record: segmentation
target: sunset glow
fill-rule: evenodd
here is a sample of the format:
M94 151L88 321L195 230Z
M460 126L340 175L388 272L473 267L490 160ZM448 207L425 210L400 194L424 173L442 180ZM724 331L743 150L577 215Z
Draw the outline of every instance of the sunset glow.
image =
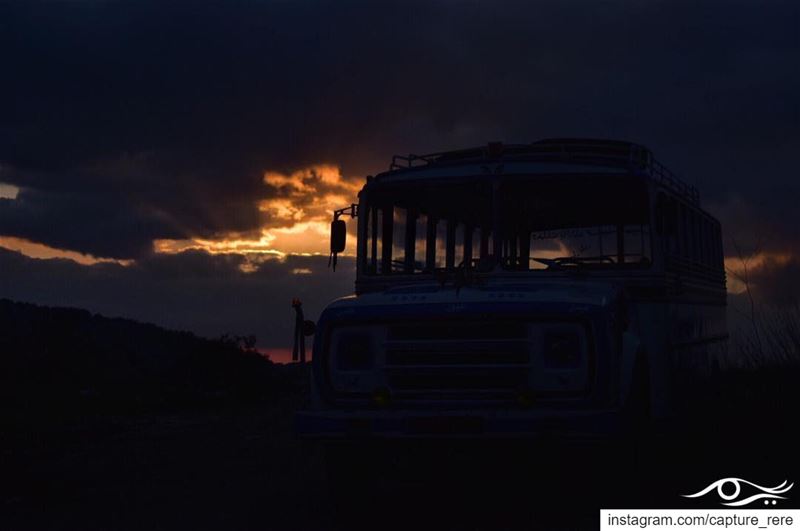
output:
M745 257L726 257L724 261L725 267L727 274L727 292L734 294L739 294L744 293L747 289L746 281L748 277L754 274L754 272L766 267L783 266L787 265L792 260L793 256L787 253L760 253Z
M329 247L329 230L332 211L355 202L363 182L361 177L345 178L338 166L330 164L317 164L289 173L265 171L262 178L264 188L262 196L252 199L262 214L261 227L251 232L223 234L215 238L159 239L153 241L153 250L157 253L175 254L192 250L216 254L233 254L245 257L239 268L244 273L257 272L261 263L270 260L284 261L288 255L327 255ZM72 260L80 264L115 263L127 266L134 261L104 258L69 250L59 249L18 237L0 236L0 247L20 252L30 257L43 259L56 258ZM728 293L740 294L746 291L745 266L750 274L765 267L787 265L793 256L785 253L760 253L743 259L736 257L725 258ZM21 189L10 184L0 183L0 199L15 200ZM561 243L561 249L553 250L540 249L536 254L544 258L555 258L567 251ZM349 222L348 227L351 234L346 255L355 253L355 223ZM312 272L304 267L291 270L292 275L308 275Z
M321 164L313 166L287 174L272 172L264 172L263 181L270 193L270 198L259 201L259 209L267 215L271 226L290 226L297 221L325 221L329 219L331 210L345 206L355 201L362 184L361 178L345 179L337 166Z
M45 259L68 259L83 265L93 265L99 263L115 263L126 266L131 264L133 260L119 260L107 258L99 258L94 256L73 251L54 248L43 244L34 242L20 238L5 236L0 236L0 247L19 252L32 258Z
M263 225L257 234L228 234L215 239L155 240L153 249L159 253L176 253L188 250L203 250L213 254L236 253L247 255L262 255L262 260L270 257L280 259L290 254L309 255L323 255L329 252L329 227L332 211L355 202L362 183L360 179L345 179L337 166L323 164L313 166L288 174L273 172L265 172L263 177L266 199L257 199L258 208L264 215ZM354 222L350 228L354 232L355 226Z
M15 200L17 197L19 192L19 188L15 186L8 184L0 182L0 199L8 199Z

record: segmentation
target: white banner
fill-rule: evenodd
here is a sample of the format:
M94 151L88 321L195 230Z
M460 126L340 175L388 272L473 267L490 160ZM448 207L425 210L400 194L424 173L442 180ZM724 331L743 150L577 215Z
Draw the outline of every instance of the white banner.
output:
M800 509L755 509L601 509L600 514L600 531L638 530L663 531L689 530L706 531L718 531L722 529L757 531L772 530L776 531L791 530L800 530Z

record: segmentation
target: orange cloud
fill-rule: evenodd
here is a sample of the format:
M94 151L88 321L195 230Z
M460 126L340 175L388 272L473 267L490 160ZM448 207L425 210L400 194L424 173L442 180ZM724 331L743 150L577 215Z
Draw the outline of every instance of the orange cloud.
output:
M727 273L727 292L734 294L740 294L746 292L748 279L752 284L753 275L758 271L769 265L786 266L792 259L793 254L785 253L774 253L763 252L742 257L727 257L724 259L725 269Z
M236 253L252 256L242 271L255 270L255 262L273 258L281 259L290 254L310 255L317 254L327 254L329 249L329 230L332 211L349 205L357 200L357 195L362 185L361 180L349 180L343 177L338 167L324 164L312 166L292 173L264 172L263 179L267 198L258 200L258 208L264 215L263 225L257 234L225 234L216 239L158 240L154 242L154 251L164 253L175 253L191 249L204 250L213 254ZM356 228L353 222L351 229Z
M259 201L259 209L266 214L268 226L292 227L296 222L329 222L332 210L347 206L356 200L356 196L362 185L361 180L348 180L343 177L338 167L331 165L317 165L288 174L267 171L262 178L270 193L270 198Z
M270 254L281 258L285 253L274 249L272 243L276 238L263 229L259 238L249 238L234 234L230 234L221 239L207 239L199 238L179 240L161 239L154 241L154 251L160 253L177 253L189 250L203 250L212 254L240 253L245 254Z
M18 187L8 184L0 182L0 199L9 199L14 200L17 198L19 191L20 191Z
M133 260L120 260L105 258L99 258L89 254L85 254L73 251L54 248L43 244L34 242L21 238L5 236L0 236L0 247L19 252L32 258L47 259L59 258L64 259L68 259L84 265L91 265L99 263L115 263L126 266L131 264Z

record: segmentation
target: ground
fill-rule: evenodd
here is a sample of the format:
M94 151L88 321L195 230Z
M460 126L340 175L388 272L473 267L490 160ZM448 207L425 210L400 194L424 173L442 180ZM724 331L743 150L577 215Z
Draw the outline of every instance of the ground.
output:
M255 404L226 404L178 412L96 413L41 425L32 422L25 428L3 431L2 529L7 530L217 530L267 529L272 530L353 529L356 523L336 508L329 496L322 447L293 437L293 412L303 404L300 393ZM742 477L769 485L799 479L791 402L773 402L761 396L758 403L771 410L721 414L709 417L644 449L637 473L631 473L613 452L602 453L554 444L547 446L476 446L459 453L462 446L438 446L442 461L434 459L415 469L415 477L378 481L378 489L357 505L371 508L365 526L371 529L508 529L596 529L600 508L633 506L692 507L679 495L693 492L724 476ZM702 507L720 507L716 499ZM751 400L755 393L747 392L742 400Z

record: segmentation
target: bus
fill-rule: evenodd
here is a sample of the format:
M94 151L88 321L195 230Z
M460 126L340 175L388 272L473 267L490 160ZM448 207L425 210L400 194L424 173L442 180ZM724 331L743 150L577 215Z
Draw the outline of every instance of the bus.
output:
M357 221L355 294L330 303L317 320L313 344L311 398L308 407L296 415L297 432L302 436L327 440L451 437L543 437L598 438L635 430L674 418L693 406L707 381L727 362L726 287L720 223L700 206L698 190L675 176L644 147L630 142L586 139L548 139L526 144L491 143L482 147L422 155L395 156L387 172L368 177L354 204L334 213L331 240L332 261L345 249L347 216Z

